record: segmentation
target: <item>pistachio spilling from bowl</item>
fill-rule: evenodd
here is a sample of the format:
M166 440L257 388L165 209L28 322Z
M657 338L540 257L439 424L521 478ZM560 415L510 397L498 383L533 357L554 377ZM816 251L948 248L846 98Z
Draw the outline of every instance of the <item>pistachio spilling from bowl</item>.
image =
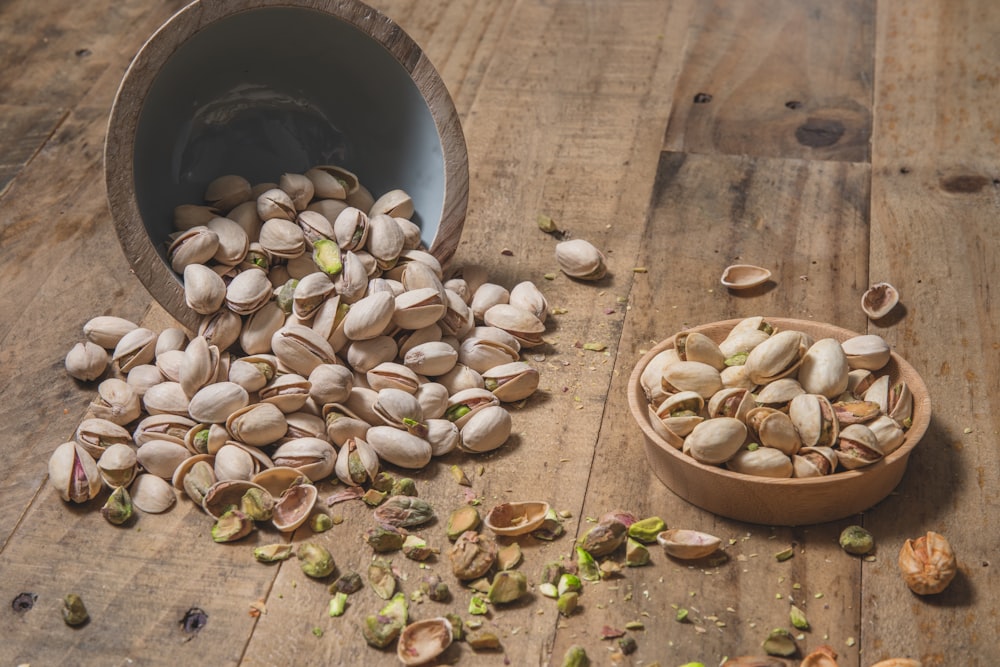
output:
M225 175L208 184L203 203L177 207L167 260L183 279L186 301L202 318L197 333L170 327L160 333L114 316L95 317L83 326L83 341L67 354L67 372L82 380L102 379L87 418L72 441L55 449L49 464L49 480L64 500L85 504L106 486L117 494L105 514L111 522L124 521L126 504L141 512L167 512L181 492L218 520L233 508L226 521L240 529L215 531L228 540L250 533L254 522L270 522L282 532L294 531L316 513L316 483L333 475L352 487L374 482L384 463L415 470L456 449L472 454L492 451L507 442L513 426L506 404L527 399L539 386L539 372L520 358L523 349L542 344L548 305L539 288L527 281L508 288L491 282L484 267L470 264L447 271L423 247L411 197L395 189L376 199L351 172L338 166L319 165L302 174L283 174L273 183L253 185L238 175Z
M749 317L736 324L719 342L699 332L684 331L674 335L673 346L655 355L641 372L640 383L648 402L650 427L668 444L706 465L722 465L736 473L777 478L823 476L842 470L861 469L884 458L902 445L913 420L913 397L905 381L892 379L888 373L877 376L891 358L889 345L878 335L860 335L841 342L832 338L816 340L802 331L780 330L762 317Z

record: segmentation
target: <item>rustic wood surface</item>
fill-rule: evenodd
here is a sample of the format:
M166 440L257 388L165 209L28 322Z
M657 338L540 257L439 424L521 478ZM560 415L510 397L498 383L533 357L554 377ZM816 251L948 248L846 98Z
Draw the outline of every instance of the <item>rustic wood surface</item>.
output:
M1000 392L1000 311L990 285L1000 268L997 234L1000 77L1000 7L989 0L713 1L379 0L373 3L409 33L441 73L462 119L470 161L469 215L454 263L481 262L501 285L533 279L561 314L550 316L546 345L525 356L543 373L540 391L514 414L514 435L504 448L482 457L453 453L415 475L421 493L443 513L466 502L447 467L461 465L483 503L542 497L569 514L568 535L552 543L524 539L524 573L535 582L545 562L572 555L572 538L612 508L664 517L671 526L706 530L723 537L727 561L686 566L655 552L652 564L585 588L581 612L565 619L535 590L525 602L491 611L483 626L501 637L502 650L476 653L459 643L442 656L444 664L559 664L570 645L583 645L596 665L718 665L724 656L757 655L769 629L788 626L791 601L805 610L811 626L797 642L801 653L829 643L845 667L866 667L888 657L911 657L930 665L996 665L1000 583L991 573L1000 544L996 397ZM0 340L0 424L6 463L0 485L0 661L5 665L223 665L398 664L394 654L368 648L357 624L380 603L369 590L352 597L345 617L328 618L326 586L305 579L295 562L269 567L253 562L246 542L222 547L210 542L206 517L188 503L121 529L105 523L93 504L69 508L46 484L46 460L84 416L95 385L70 380L61 364L87 318L112 313L161 328L172 323L129 271L107 211L101 158L108 114L120 77L142 43L182 2L10 0L0 9ZM640 432L629 414L624 388L635 361L659 340L684 326L754 314L813 319L882 335L924 376L935 408L931 425L894 494L862 515L822 525L779 529L724 520L684 503L658 482L645 463ZM901 544L931 529L947 535L958 554L960 573L947 592L920 599L903 586L895 562ZM610 275L595 285L542 277L556 270L552 240L534 227L539 212L608 252ZM317 538L332 547L340 571L365 570L371 551L359 539L372 520L359 504L334 506L345 522ZM744 296L731 293L717 283L723 266L735 262L759 263L774 270L773 284ZM876 324L858 308L861 291L883 279L900 288L903 306ZM846 556L835 543L842 527L865 524L879 540L873 559ZM636 653L621 659L600 630L640 620ZM471 594L452 581L453 602L412 604L414 617L465 611ZM61 597L81 593L92 616L88 625L72 630L60 618ZM394 559L407 593L425 572L401 557ZM204 628L188 633L181 621L192 606L208 614ZM38 594L34 609L17 612L10 604L22 591ZM425 531L431 542L445 543L443 519ZM789 545L795 557L779 563L773 555ZM603 353L578 348L586 341L606 344ZM688 623L677 623L675 607L689 609ZM280 539L263 530L252 543ZM429 565L450 577L443 558Z

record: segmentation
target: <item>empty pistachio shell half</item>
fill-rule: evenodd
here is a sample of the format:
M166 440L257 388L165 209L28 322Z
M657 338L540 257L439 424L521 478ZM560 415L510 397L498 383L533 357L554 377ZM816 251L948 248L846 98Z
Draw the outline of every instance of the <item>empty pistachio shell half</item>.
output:
M721 284L732 290L750 289L766 283L771 277L771 272L765 268L757 266L744 264L737 264L726 267L721 277Z
M541 501L525 501L498 504L487 513L484 522L488 528L498 535L513 536L529 533L541 526L550 507L548 503Z
M712 535L698 531L683 529L670 529L657 534L657 541L668 555L680 559L697 559L705 557L715 552L721 544L721 539Z
M899 294L895 287L886 282L881 282L873 285L863 294L861 302L862 309L868 317L874 320L884 317L896 306L899 300Z

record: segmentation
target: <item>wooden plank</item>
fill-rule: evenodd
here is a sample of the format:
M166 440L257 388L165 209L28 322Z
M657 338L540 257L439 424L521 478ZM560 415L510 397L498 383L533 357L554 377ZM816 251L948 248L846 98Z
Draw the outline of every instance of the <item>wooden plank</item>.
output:
M871 328L887 338L922 373L931 393L933 412L931 428L911 458L910 468L885 513L873 516L869 528L882 540L878 561L866 567L863 617L869 621L861 638L863 651L872 660L893 656L915 657L927 665L995 663L999 585L992 566L1000 541L997 488L1000 472L992 457L1000 421L992 404L1000 386L998 308L990 293L998 265L995 225L997 170L995 157L1000 138L993 113L999 100L995 63L1000 49L993 35L1000 16L994 3L965 1L949 3L891 2L879 3L875 132L873 136L872 280L887 280L901 289L902 306ZM905 539L918 537L930 529L945 535L954 547L961 567L957 578L944 593L923 599L909 593L900 578L895 559Z
M0 106L0 139L3 143L4 149L0 158L0 195L25 164L32 158L66 113L66 109L34 106L18 106L5 104Z
M863 162L868 160L871 129L872 65L874 46L874 1L866 0L832 3L820 1L755 0L750 2L705 2L687 37L686 58L676 93L665 143L667 150L700 153L721 153Z
M438 523L420 531L432 545L446 547L442 523L463 498L446 469L452 462L471 472L478 463L486 468L483 477L473 476L473 493L483 498L483 511L501 501L539 498L571 513L566 530L576 532L612 366L608 356L585 356L573 345L586 334L613 343L618 337L625 310L615 297L626 295L640 236L626 231L644 215L668 108L669 83L676 73L678 40L659 39L666 27L684 26L689 6L624 2L609 25L606 13L587 5L522 3L508 16L499 11L493 19L506 25L464 123L471 161L470 213L454 264L479 263L488 269L493 280L509 288L521 280L535 280L554 307L566 308L567 313L550 319L544 347L525 351L524 358L541 370L543 383L535 396L513 412L514 436L501 450L482 456L452 454L415 475L420 492L438 511ZM294 564L285 564L278 574L266 617L262 617L245 653L247 662L269 664L286 658L291 649L294 663L396 664L396 656L368 648L360 638L358 623L381 604L369 591L359 595L341 619L322 618L329 595L322 586L306 586ZM486 665L545 665L558 618L553 603L532 591L527 602L491 611L482 628L500 636L503 651L473 654L467 645L454 646L446 657ZM552 254L555 240L536 229L535 216L547 212L565 228L609 250L611 277L595 285L578 284L561 276L548 283L541 274L558 271ZM366 511L347 507L334 554L342 570L364 570L372 555L357 533L372 525ZM568 536L551 543L523 538L525 561L520 568L534 585L545 562L570 554L572 545ZM430 601L410 608L417 619L452 610L466 619L470 594L453 579L443 555L429 566L449 583L455 600L445 608ZM410 594L425 572L398 556L393 561L405 578L401 588ZM307 635L314 622L326 631L320 642ZM282 637L302 638L290 649ZM430 54L441 46L421 43ZM436 30L433 38L445 38L444 30Z
M716 566L699 562L693 567L669 559L654 545L651 566L626 570L624 578L587 586L582 597L585 613L565 620L552 655L560 657L570 644L582 644L590 656L602 659L613 644L599 639L602 625L620 629L629 621L642 621L646 630L631 632L640 646L631 664L647 664L655 658L672 665L694 660L716 665L724 655L761 655L760 644L773 627L787 627L790 602L804 609L813 628L798 643L802 651L830 642L842 653L841 665L858 666L858 653L845 647L848 637L859 637L860 561L841 552L835 538L850 520L793 529L750 525L720 518L685 503L664 487L645 463L641 432L630 415L625 386L637 359L656 342L685 327L706 322L762 314L828 321L860 331L866 322L855 301L867 277L867 212L869 167L863 164L663 153L650 211L636 263L649 271L635 276L629 298L629 313L620 341L583 513L593 518L615 509L664 518L669 527L701 530L722 537L728 561ZM746 296L730 293L717 283L723 267L735 261L761 264L776 271L772 287ZM779 563L773 554L794 545L795 557ZM689 622L677 623L675 607L689 610Z

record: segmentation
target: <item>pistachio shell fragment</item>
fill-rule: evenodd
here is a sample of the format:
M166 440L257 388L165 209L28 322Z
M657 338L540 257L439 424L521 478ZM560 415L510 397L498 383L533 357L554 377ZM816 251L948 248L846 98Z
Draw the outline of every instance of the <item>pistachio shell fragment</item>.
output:
M890 284L886 282L881 282L873 285L862 295L861 304L862 309L869 318L876 320L886 316L898 304L899 298L898 290Z
M771 277L771 271L765 268L757 266L745 264L735 264L727 267L723 272L720 280L723 286L733 290L737 290L750 289L766 283Z
M437 617L414 622L408 625L401 631L397 646L397 656L404 665L422 665L434 659L446 650L453 640L452 626L448 619L443 617Z
M495 506L487 513L484 522L487 527L497 535L515 536L529 533L539 528L542 524L550 508L548 503L540 501L506 502Z
M698 531L683 529L671 529L661 532L657 537L657 541L668 555L683 560L693 560L705 557L715 552L721 545L721 539L712 535Z

